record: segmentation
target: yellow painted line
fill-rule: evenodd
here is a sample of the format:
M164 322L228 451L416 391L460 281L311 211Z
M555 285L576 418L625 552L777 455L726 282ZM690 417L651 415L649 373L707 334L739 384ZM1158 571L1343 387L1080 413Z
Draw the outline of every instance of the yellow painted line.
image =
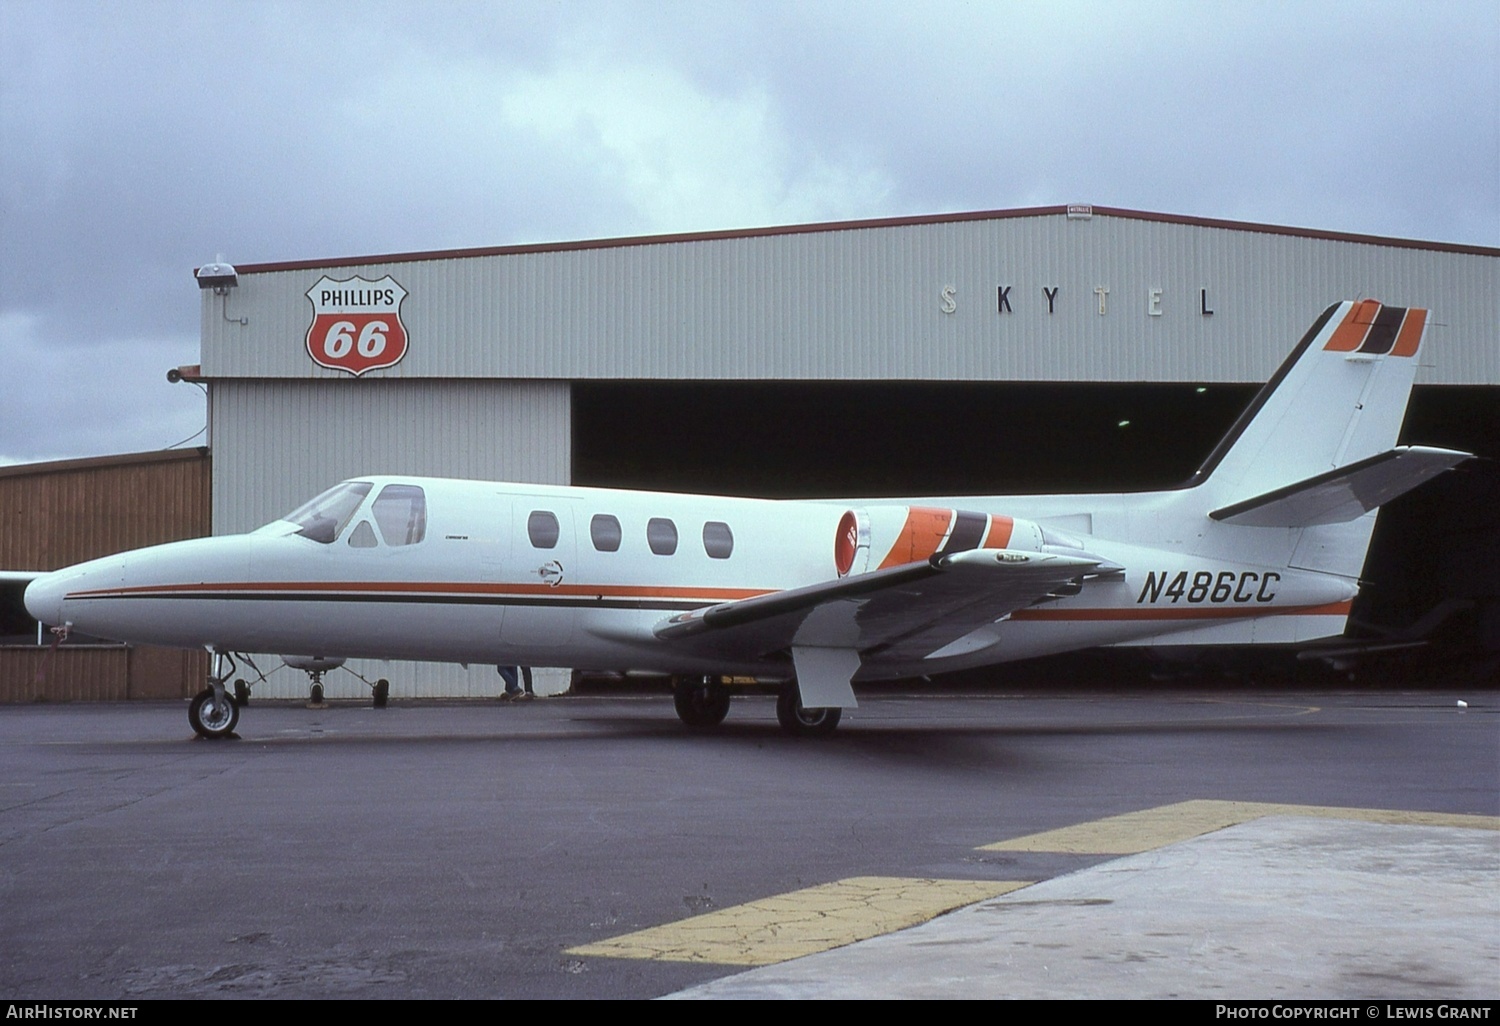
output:
M1097 820L982 846L979 850L1111 855L1137 854L1265 816L1297 816L1351 820L1398 825L1444 826L1477 829L1500 830L1500 817L1473 815L1210 800L1193 800Z
M923 923L948 911L1028 886L1028 882L951 880L879 877L856 877L770 897L568 950L571 955L753 966L768 965L820 952Z

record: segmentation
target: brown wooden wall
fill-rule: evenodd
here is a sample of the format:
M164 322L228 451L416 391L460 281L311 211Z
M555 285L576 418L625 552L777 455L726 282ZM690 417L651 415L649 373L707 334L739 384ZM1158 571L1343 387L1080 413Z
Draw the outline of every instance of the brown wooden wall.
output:
M210 534L210 459L206 449L146 453L0 468L0 570L49 570L129 549ZM19 645L0 648L0 702L110 700L187 697L202 687L208 664L206 653L143 646L65 645L49 655L44 647Z
M207 652L161 648L153 646L89 645L61 647L50 654L47 647L0 647L0 704L21 702L116 701L131 699L168 699L189 697L204 686L208 667Z
M0 568L11 570L51 570L120 551L210 534L210 459L205 449L186 449L0 468Z

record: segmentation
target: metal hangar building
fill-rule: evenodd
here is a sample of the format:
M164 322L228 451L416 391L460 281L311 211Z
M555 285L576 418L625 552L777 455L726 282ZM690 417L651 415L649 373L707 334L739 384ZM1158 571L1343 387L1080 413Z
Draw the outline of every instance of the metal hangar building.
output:
M1097 207L1061 206L775 228L237 266L202 294L201 366L181 370L208 383L213 533L253 530L344 478L386 473L774 496L854 496L1127 490L1167 485L1185 479L1325 306L1351 297L1434 311L1404 439L1500 456L1500 249L1333 233ZM1500 652L1500 601L1474 568L1443 581L1432 567L1381 592L1391 620L1419 617L1440 601L1464 601L1476 638ZM1493 475L1478 474L1459 493L1459 509L1420 524L1420 550L1397 545L1381 557L1406 567L1447 537L1498 566ZM496 694L493 667L364 667L392 680L394 695ZM280 673L257 694L306 694L301 674ZM329 696L363 694L357 680L330 677Z

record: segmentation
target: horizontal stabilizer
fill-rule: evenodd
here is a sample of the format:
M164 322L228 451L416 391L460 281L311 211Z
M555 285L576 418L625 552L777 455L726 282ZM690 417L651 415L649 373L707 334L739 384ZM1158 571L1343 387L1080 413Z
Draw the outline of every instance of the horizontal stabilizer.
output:
M1351 521L1398 497L1471 456L1467 453L1437 448L1413 446L1392 449L1345 466L1210 512L1210 518L1239 526L1264 527L1305 527Z

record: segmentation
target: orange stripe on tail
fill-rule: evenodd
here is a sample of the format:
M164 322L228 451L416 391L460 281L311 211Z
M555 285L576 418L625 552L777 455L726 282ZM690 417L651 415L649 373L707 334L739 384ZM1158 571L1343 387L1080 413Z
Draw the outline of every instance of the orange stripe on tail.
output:
M1420 308L1412 308L1408 312L1391 352L1392 356L1410 357L1416 353L1424 330L1428 311Z
M1353 352L1361 346L1382 306L1377 300L1362 300L1354 304L1325 347L1325 351Z

